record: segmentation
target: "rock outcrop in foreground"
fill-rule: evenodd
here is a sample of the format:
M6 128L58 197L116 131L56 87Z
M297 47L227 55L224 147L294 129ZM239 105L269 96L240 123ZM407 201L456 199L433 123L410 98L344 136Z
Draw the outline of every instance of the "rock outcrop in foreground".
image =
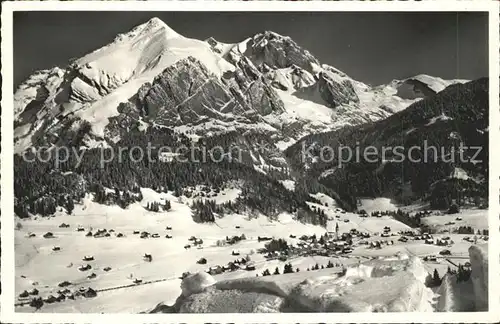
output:
M487 245L470 247L469 251L472 268L471 280L458 284L453 276L445 276L437 294L424 285L427 272L419 258L403 256L382 260L375 260L350 268L343 274L331 269L320 270L313 272L295 273L273 276L217 281L207 273L198 273L186 277L181 284L182 293L173 306L159 304L149 313L243 313L266 312L422 312L445 311L483 311L488 309L488 264Z

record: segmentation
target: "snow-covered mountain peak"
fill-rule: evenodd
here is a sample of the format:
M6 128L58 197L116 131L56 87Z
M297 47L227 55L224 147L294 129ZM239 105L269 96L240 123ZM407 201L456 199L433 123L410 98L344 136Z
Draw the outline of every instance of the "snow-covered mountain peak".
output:
M397 95L404 99L413 99L420 98L436 94L451 85L459 83L465 83L471 80L454 79L450 80L445 80L441 78L432 76L425 74L420 74L401 80L393 80L390 84L397 89Z
M224 43L211 37L203 41L182 36L158 18L154 18L118 36L110 43L74 61L65 69L44 70L32 76L20 86L15 95L15 131L16 151L19 152L40 141L39 135L46 133L61 135L60 130L75 120L80 124L90 124L89 136L98 141L108 141L111 133L117 133L116 125L109 125L111 120L123 117L121 106L131 108L136 114L134 121L144 118L155 125L191 127L202 122L212 125L222 122L246 127L257 120L265 124L265 129L271 129L289 144L312 132L331 130L343 126L378 120L405 108L421 96L408 98L398 93L403 81L396 80L388 86L375 88L355 80L336 68L320 62L308 51L297 44L292 38L270 31L265 31L252 35L238 43ZM432 84L443 84L444 80L435 77ZM428 80L432 77L422 75L417 79Z

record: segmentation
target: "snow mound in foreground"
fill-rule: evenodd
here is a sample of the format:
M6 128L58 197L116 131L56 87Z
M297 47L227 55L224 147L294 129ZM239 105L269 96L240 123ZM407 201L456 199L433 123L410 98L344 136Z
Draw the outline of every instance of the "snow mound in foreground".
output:
M442 283L437 292L438 298L436 310L441 312L478 311L488 311L488 247L486 243L481 245L474 245L469 248L470 261L472 270L470 280L458 282L457 275L446 275L443 279Z
M206 288L215 284L216 280L210 275L204 272L200 272L188 276L182 280L181 284L182 294L183 296L187 297L193 294L200 293Z
M360 265L348 269L344 275L329 269L307 272L252 278L243 278L212 283L216 280L207 274L198 274L191 278L202 278L211 284L201 290L189 290L189 294L183 294L172 307L157 306L152 312L167 312L198 313L255 312L378 312L433 311L432 302L434 295L432 291L424 285L426 271L418 258L399 258L390 260L381 260Z
M471 278L474 290L475 302L475 307L477 311L488 311L488 244L483 244L481 245L475 245L470 247L469 250L470 261L472 270Z
M312 311L321 312L399 312L414 311L427 312L433 310L432 301L434 294L424 284L426 272L424 267L418 258L401 258L371 262L347 269L346 274L340 277L325 276L307 279L295 287L287 298L305 306Z
M469 248L470 261L472 270L470 280L458 282L457 275L445 275L437 293L439 295L436 310L441 312L478 311L488 311L488 248L486 243L481 245L474 245Z

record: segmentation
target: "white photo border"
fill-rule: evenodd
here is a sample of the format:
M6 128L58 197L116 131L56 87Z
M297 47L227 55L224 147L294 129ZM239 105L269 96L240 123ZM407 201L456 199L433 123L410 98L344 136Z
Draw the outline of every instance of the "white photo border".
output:
M2 2L2 41L1 45L2 75L1 163L1 218L2 266L1 270L2 286L0 321L4 322L17 323L82 323L117 322L122 324L129 323L159 323L163 322L190 323L262 323L266 322L297 323L325 322L340 323L491 323L500 321L499 309L500 299L500 271L499 250L493 249L500 246L499 218L500 214L499 200L500 186L500 152L497 145L500 140L499 77L499 4L495 1L445 1L405 2L384 1L299 1L295 2L273 1L72 1L68 2L54 1L37 2L29 1ZM13 199L13 39L13 14L16 11L214 11L299 11L323 12L328 11L365 12L403 11L408 12L433 12L480 11L489 13L489 104L490 116L489 165L490 178L489 187L489 308L488 312L432 313L414 312L392 313L309 313L249 314L245 313L215 314L92 314L70 313L16 313L14 306L15 294L14 290L15 274Z

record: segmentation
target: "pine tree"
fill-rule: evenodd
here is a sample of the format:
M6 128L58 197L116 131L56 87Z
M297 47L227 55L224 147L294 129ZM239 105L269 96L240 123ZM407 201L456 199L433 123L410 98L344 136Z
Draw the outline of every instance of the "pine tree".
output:
M437 270L438 269L435 269L433 275L433 282L434 286L438 286L440 285L442 280L441 279Z
M75 206L74 207L74 203L72 197L69 197L67 203L66 207L68 214L72 214L73 211Z
M425 279L425 286L430 288L433 287L433 278L431 274L429 272Z
M274 273L272 274L277 275L281 274L280 273L279 269L280 268L276 267Z
M164 209L166 211L172 210L171 209L171 202L169 200L165 200Z

